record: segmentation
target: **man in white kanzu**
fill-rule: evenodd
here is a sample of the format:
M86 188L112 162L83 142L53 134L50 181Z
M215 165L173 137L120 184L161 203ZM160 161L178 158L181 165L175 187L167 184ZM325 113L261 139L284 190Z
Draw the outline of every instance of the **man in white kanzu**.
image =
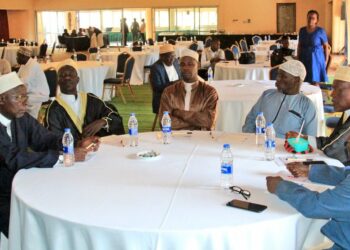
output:
M163 112L168 111L172 120L172 130L211 130L214 125L216 110L218 99L218 95L215 89L211 86L198 80L198 53L191 50L186 50L182 52L182 56L180 60L180 67L182 78L183 79L166 88L163 93L161 99L159 112L160 116L159 117L161 122Z
M25 47L21 47L17 53L17 62L21 65L18 74L19 78L24 82L27 87L28 102L27 103L27 112L37 120L38 115L42 102L45 102L49 100L49 94L50 92L47 80L43 71L37 61L31 58L32 52L31 50Z

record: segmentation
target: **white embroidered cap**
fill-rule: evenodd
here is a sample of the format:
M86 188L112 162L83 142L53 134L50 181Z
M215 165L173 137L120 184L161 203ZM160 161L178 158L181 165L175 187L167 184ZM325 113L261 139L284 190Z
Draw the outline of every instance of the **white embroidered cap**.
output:
M32 55L32 50L26 47L20 47L18 51L18 53L28 57L31 57Z
M188 49L184 49L181 53L181 57L186 57L186 56L190 57L194 59L198 62L199 55L198 54L198 53L192 50Z
M303 82L306 76L306 70L304 64L297 60L290 60L280 65L279 68L280 69L296 77L299 77Z
M24 85L22 81L20 79L15 72L10 72L12 73L5 74L0 76L0 94L4 93L18 86L23 85Z
M350 83L350 66L339 66L336 71L335 73L334 80L338 80L345 81Z

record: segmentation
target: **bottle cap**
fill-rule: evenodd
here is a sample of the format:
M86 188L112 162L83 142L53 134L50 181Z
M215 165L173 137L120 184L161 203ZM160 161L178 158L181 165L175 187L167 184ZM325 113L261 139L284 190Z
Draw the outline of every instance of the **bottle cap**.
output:
M273 127L273 123L269 122L268 124L267 122L267 127Z
M135 116L135 113L130 113L130 116Z
M71 132L70 128L66 128L65 127L64 132Z
M170 113L168 111L164 111L163 113L164 115L168 115Z
M230 148L230 144L224 144L223 147L225 149L229 149Z

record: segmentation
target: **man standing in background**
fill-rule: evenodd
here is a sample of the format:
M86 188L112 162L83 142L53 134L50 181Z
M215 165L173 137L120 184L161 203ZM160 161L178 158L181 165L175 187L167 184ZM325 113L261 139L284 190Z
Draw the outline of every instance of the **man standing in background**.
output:
M143 19L141 19L140 34L141 38L143 42L144 45L146 40L145 36L146 28L145 20Z

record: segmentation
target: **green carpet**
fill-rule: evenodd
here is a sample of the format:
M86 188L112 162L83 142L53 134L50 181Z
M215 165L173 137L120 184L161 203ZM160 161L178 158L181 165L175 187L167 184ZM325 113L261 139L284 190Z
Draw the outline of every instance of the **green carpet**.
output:
M127 86L123 87L122 86L122 90L126 100L126 104L123 103L122 99L118 96L112 99L112 103L116 106L120 114L123 118L124 127L127 132L128 127L127 125L130 113L134 112L138 121L139 132L147 132L151 130L155 115L152 111L152 92L151 88L149 84L142 85L131 85L135 93L135 101L133 98ZM159 129L157 123L156 130Z

